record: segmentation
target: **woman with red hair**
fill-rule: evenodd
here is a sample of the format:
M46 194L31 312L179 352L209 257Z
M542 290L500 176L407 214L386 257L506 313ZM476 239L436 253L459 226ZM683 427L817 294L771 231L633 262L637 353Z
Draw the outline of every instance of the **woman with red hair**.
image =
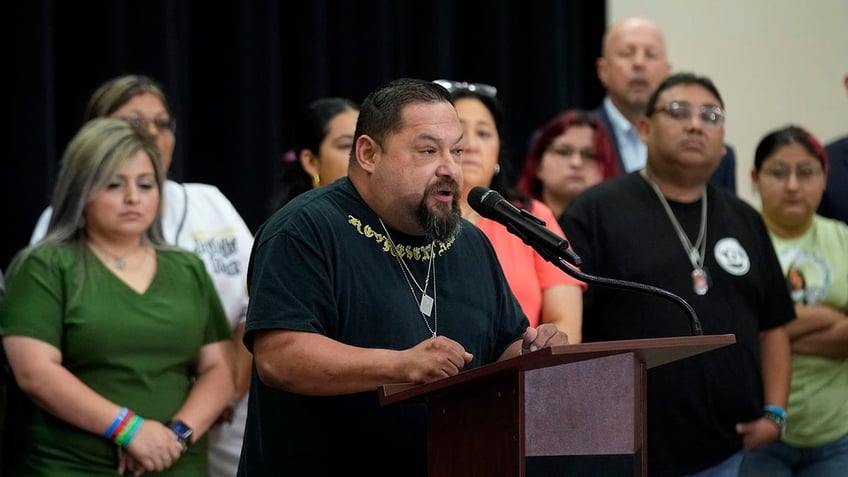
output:
M609 178L619 175L619 169L608 133L602 123L591 113L587 111L572 109L559 114L547 123L533 142L517 185L518 190L548 205L557 217L561 215L574 197L587 188Z

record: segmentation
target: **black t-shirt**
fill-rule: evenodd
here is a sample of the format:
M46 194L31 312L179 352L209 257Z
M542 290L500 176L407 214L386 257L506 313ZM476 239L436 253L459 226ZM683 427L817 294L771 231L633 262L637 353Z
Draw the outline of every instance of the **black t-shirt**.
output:
M362 200L346 177L329 186L301 195L269 219L257 234L249 271L250 302L247 317L245 343L250 350L255 333L262 330L294 330L318 333L353 346L405 350L432 336L418 308L419 295L415 298L376 215ZM270 388L259 380L254 368L239 475L426 475L426 410L423 404L403 404L379 407L376 392L324 397L299 395ZM475 358L465 369L496 361L510 344L521 337L529 323L507 285L493 249L483 234L466 221L454 241L436 244L431 281L435 283L435 309L428 321L431 328L463 345ZM423 238L388 230L416 279L423 286L429 264L429 243Z
M692 265L674 228L651 186L637 172L602 183L578 196L562 216L561 225L583 263L580 268L588 274L649 284L679 295L694 308L706 334L736 334L736 344L650 370L648 374L648 463L651 476L687 474L715 465L743 447L734 425L761 416L763 401L758 332L784 324L794 317L794 311L776 255L759 214L743 201L711 185L708 189L707 239L705 266L709 276L710 290L701 297L693 290ZM583 337L586 342L690 335L688 316L674 303L652 295L591 285L584 297ZM695 243L701 218L701 200L692 204L668 202L691 242Z

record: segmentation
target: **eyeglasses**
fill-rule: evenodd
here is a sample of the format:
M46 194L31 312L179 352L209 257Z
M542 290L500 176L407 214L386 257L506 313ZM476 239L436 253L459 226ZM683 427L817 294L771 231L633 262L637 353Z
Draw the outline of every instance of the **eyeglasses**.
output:
M445 88L450 94L459 91L467 91L494 98L497 94L497 88L491 85L480 83L473 83L461 82L443 79L435 80L433 82Z
M726 113L722 108L712 105L705 105L698 108L697 115L702 125L717 128L723 126L726 118ZM691 121L694 113L693 108L690 104L684 102L672 101L664 106L656 108L654 112L660 111L665 113L670 117L678 121L685 122Z
M138 116L129 116L120 118L128 122L134 127L146 131L150 130L151 122L159 133L169 133L174 134L176 130L176 119L171 117L164 118L160 117L154 118L152 121Z
M800 183L807 183L809 182L823 172L823 167L811 164L804 164L806 165L801 165L794 169L795 176ZM764 168L759 172L777 182L785 183L793 173L793 169L786 167L777 167Z
M569 146L557 146L559 147L549 146L545 151L545 153L553 154L564 159L572 157L576 154L584 161L595 161L597 158L597 152L593 149L585 148L587 149L576 149Z

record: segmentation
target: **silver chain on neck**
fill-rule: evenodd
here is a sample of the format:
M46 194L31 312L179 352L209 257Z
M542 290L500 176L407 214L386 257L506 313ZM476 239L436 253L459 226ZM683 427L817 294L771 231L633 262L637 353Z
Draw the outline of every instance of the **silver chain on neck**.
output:
M426 326L434 339L437 335L438 329L438 309L436 305L437 294L436 285L436 275L434 267L435 247L435 240L430 243L430 259L423 289L415 278L413 273L401 257L400 251L393 240L381 218L377 217L392 248L393 253L399 264L403 275L408 285L414 300L418 305L419 311ZM429 296L426 291L429 285L431 271L433 279L433 297ZM414 282L417 288L421 291L421 297L420 302L413 288L412 283ZM435 319L432 328L427 318L431 313L431 308Z
M663 207L665 212L672 224L693 268L692 274L694 291L699 295L703 295L707 293L708 289L708 280L704 268L704 264L706 256L706 251L707 205L707 190L705 186L701 199L701 215L698 235L694 246L678 221L667 200L662 193L658 185L649 177L646 169L641 170L642 175L650 185L654 191Z

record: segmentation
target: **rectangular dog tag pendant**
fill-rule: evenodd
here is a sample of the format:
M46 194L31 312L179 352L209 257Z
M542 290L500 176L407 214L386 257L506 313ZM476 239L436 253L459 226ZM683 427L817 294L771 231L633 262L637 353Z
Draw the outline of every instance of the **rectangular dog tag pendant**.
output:
M421 313L428 317L431 315L434 302L433 298L426 294L425 293L422 297L419 307Z
M706 274L705 270L699 268L695 268L692 273L693 286L694 292L698 295L705 295L708 291L709 287L707 274Z

